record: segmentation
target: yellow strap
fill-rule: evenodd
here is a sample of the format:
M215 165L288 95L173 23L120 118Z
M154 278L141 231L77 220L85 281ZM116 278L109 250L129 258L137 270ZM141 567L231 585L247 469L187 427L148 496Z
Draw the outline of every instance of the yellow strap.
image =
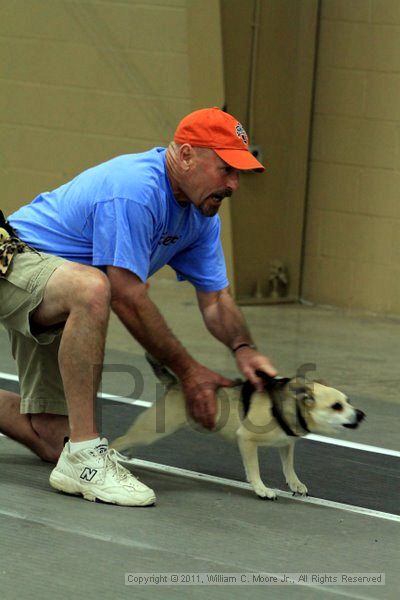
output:
M7 230L4 230L6 229L0 227L0 243L2 243L4 242L11 237Z

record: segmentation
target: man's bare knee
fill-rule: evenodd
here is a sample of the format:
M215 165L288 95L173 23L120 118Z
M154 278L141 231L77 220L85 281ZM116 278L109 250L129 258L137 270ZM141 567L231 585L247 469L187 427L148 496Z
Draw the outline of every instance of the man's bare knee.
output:
M32 315L31 320L33 326L46 327L65 322L70 314L76 310L89 311L93 317L101 319L108 319L111 296L109 280L105 274L96 268L75 263L65 263L56 269L48 281L42 302Z
M54 273L54 279L50 278L46 291L46 295L51 293L60 296L62 291L62 299L64 306L64 310L70 312L77 306L85 306L92 305L106 307L110 305L111 294L109 281L106 275L101 271L93 267L71 263L72 264L63 265Z
M102 272L96 269L91 269L89 273L82 274L77 278L73 287L75 292L73 300L77 305L78 303L82 306L90 308L91 312L95 311L100 314L109 310L111 301L111 292L110 283L106 275Z

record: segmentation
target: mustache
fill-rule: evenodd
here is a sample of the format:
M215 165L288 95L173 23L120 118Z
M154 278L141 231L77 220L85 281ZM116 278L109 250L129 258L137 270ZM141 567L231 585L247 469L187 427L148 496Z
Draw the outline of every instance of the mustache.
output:
M226 188L226 189L220 192L216 192L213 196L221 200L224 198L232 197L233 191L231 188Z

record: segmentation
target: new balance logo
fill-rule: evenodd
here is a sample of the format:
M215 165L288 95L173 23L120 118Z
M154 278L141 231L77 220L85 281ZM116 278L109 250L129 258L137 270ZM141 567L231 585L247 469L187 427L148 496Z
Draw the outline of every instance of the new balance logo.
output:
M108 450L108 445L104 444L102 444L97 446L96 445L96 450L101 454L103 454L107 452Z
M80 476L80 477L82 480L91 481L96 474L97 473L97 469L92 469L88 467L85 467Z

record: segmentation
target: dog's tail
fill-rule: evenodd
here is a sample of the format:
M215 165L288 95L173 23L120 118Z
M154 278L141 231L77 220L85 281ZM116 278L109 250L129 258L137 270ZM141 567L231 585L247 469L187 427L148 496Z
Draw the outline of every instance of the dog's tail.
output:
M148 362L152 368L153 372L163 385L170 387L178 383L178 379L176 377L169 369L150 354L146 352L145 357Z

